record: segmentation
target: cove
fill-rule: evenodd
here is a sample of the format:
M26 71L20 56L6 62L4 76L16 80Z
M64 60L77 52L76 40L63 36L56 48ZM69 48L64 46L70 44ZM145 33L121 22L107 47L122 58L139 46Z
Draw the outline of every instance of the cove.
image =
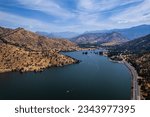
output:
M14 72L4 73L0 74L0 99L5 99L5 100L9 99L14 100L18 99L19 100L25 99L43 100L80 100L127 100L131 99L131 79L132 77L127 67L123 64L111 62L107 57L95 54L93 50L87 52L89 54L83 54L83 51L69 52L65 52L64 54L72 57L82 61L78 64L74 64L61 67L57 67L45 69L43 72L33 73L35 72L27 72L22 74L19 72Z

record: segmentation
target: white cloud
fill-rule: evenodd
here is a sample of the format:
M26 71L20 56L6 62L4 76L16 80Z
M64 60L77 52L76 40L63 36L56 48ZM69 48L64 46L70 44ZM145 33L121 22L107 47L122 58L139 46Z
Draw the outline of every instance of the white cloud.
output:
M80 3L78 4L80 8L87 9L85 10L89 10L93 9L93 8L95 5L93 1L91 0L79 0L78 2Z
M17 15L5 12L0 11L0 25L4 22L6 22L13 26L13 25L23 27L30 30L37 31L42 31L53 32L58 31L62 32L67 31L75 31L98 30L117 28L131 27L132 26L147 23L145 24L150 24L150 10L149 3L150 5L150 0L145 0L138 5L132 6L131 6L120 11L114 13L112 9L125 5L140 1L142 0L124 0L126 1L118 0L77 0L78 4L76 11L76 12L67 11L66 9L61 7L56 1L52 0L18 0L20 4L29 9L42 11L42 12L56 16L60 16L53 21L53 24L51 21L48 23L37 19L24 17ZM106 13L111 12L110 16L103 17L104 13L108 12Z
M111 20L117 23L124 25L133 25L131 24L136 25L140 24L149 23L150 25L150 14L149 14L146 13L148 13L150 10L150 5L149 7L150 3L150 0L146 0L144 1L140 4L136 6L133 6L120 13L117 14L112 17L111 16ZM145 15L143 14L148 14Z
M143 24L150 24L150 12L149 14L150 9L149 4L150 6L150 0L128 0L124 1L120 0L107 0L109 1L103 0L100 1L96 0L88 0L88 3L85 3L86 0L78 0L80 1L78 5L80 10L78 14L78 19L82 26L89 27L89 29L98 29L121 28L130 27ZM112 10L118 7L122 7L124 5L133 4L131 3L136 3L139 2L139 4L130 6L130 7L122 9L123 10L114 13ZM111 16L103 17L103 13L108 13L106 12L111 12L112 15Z
M29 30L34 31L45 31L54 32L59 30L60 31L64 31L65 29L68 30L72 30L76 27L74 26L63 26L65 27L58 26L54 24L50 23L46 23L35 19L23 17L21 16L12 14L5 12L0 11L0 25L3 25L3 21L4 22L8 24L12 27L15 28L19 27L23 27Z
M79 23L80 21L80 24L86 27L90 26L90 30L92 28L97 28L101 29L108 28L112 27L112 26L114 22L110 20L106 17L104 20L103 15L103 14L107 12L111 12L112 9L118 7L122 5L132 3L130 2L135 2L135 0L129 0L131 1L125 0L127 1L115 0L106 0L108 1L104 0L78 0L78 10L76 16Z
M71 18L74 17L74 14L68 11L63 8L58 4L57 5L56 0L54 3L54 0L17 0L19 3L28 9L37 10L45 13L48 14L55 16L61 17L63 19L67 18Z
M13 28L22 27L28 30L34 31L38 31L53 32L63 32L67 31L76 32L85 31L85 28L87 28L82 26L84 25L78 25L80 24L74 25L75 24L60 26L58 23L58 25L51 23L46 23L39 20L30 18L24 17L18 15L12 14L5 12L0 11L0 25L3 26L3 22L7 23L8 25L8 27Z
M103 11L110 10L117 7L129 4L140 1L142 0L124 0L126 1L118 0L78 0L78 8L81 10L88 11L86 12L90 12L94 11L92 12L98 11L96 12L100 11L99 12Z
M123 1L121 4L121 5L125 5L137 2L140 2L144 0L126 0L127 1Z

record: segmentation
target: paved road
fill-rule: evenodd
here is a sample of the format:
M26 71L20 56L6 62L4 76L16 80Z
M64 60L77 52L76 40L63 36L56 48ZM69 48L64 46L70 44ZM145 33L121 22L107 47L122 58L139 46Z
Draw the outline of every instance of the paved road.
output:
M132 78L133 82L132 80L133 85L132 83L133 87L133 95L132 99L135 100L140 100L140 88L138 84L138 78L139 78L137 73L134 67L129 64L129 63L124 60L123 59L123 63L130 69L133 79Z

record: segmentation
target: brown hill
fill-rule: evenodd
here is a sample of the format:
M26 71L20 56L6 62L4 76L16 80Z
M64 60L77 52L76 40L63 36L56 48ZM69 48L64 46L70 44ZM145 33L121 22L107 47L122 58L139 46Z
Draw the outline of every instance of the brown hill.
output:
M47 67L56 66L61 66L74 63L78 61L74 59L60 54L58 53L61 51L70 51L77 50L78 48L75 44L67 40L55 39L50 39L46 37L42 36L40 36L32 32L25 30L22 28L18 28L14 30L1 27L0 28L0 49L1 47L0 54L0 72L13 71L15 70L24 72L25 71L38 71Z
M38 34L28 31L27 31L22 28L18 28L14 30L8 29L2 29L2 31L1 31L0 31L1 36L0 34L0 39L5 43L6 43L17 46L18 47L22 47L28 50L39 51L49 50L54 49L61 51L65 51L72 50L76 49L76 45L73 43L67 40L57 39L50 39L46 37L38 35ZM2 32L2 34L1 33Z

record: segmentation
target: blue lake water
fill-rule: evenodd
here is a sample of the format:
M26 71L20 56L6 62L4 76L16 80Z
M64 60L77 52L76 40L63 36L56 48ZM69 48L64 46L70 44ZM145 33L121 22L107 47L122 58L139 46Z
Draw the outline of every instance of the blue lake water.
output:
M125 65L117 63L110 62L107 57L101 56L96 54L92 51L88 51L87 55L82 54L82 50L77 52L66 52L65 54L82 61L78 64L69 65L62 67L58 67L46 69L42 72L35 73L31 72L24 73L22 74L18 72L13 72L0 74L0 99L41 99L45 99L52 100L50 99L62 100L71 99L69 100L79 99L92 100L90 99L96 100L94 99L101 100L127 100L131 98L131 75L129 71Z

